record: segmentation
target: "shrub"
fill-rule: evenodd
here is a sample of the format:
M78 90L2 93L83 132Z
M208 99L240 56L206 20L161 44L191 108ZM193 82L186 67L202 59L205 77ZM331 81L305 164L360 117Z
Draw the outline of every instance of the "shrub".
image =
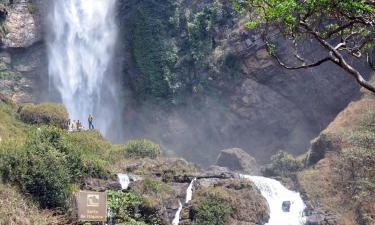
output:
M127 193L120 192L118 191L114 191L111 190L107 192L107 198L108 205L110 212L110 219L117 224L118 223L134 224L141 225L145 223L141 222L136 221L141 219L141 215L139 211L139 207L142 202L142 198L137 194L131 192Z
M42 207L47 208L65 208L71 184L75 182L81 182L87 177L95 177L104 176L108 174L104 164L102 164L103 160L86 160L85 156L69 137L66 132L56 127L43 127L30 131L25 142L19 143L15 141L6 143L0 146L0 175L4 181L12 182L18 184L23 192L31 194L33 198L39 202Z
M66 128L66 122L68 119L68 114L66 108L62 104L52 103L44 103L36 105L32 104L26 104L19 108L19 113L20 117L23 122L31 124L47 124L56 125L62 128Z
M284 151L279 151L277 154L271 157L271 163L262 168L262 173L266 176L289 176L291 173L296 172L302 169L303 167L303 162L296 159L295 157L288 153Z
M138 139L136 140L130 140L126 145L125 149L125 153L128 157L135 158L143 158L148 157L152 159L153 159L157 158L160 153L160 145L156 144L149 140L143 139Z
M34 134L30 136L33 140L28 139L26 143L22 144L14 143L10 142L1 146L0 157L0 171L3 180L16 183L20 186L21 190L32 195L33 198L39 202L42 207L64 207L68 194L68 188L71 178L67 160L64 154L56 149L51 143L55 137L51 134L49 143L42 137Z
M224 225L228 224L228 221L233 210L229 204L225 200L225 199L220 196L216 194L212 194L203 199L194 210L195 211L195 215L196 223L200 225Z

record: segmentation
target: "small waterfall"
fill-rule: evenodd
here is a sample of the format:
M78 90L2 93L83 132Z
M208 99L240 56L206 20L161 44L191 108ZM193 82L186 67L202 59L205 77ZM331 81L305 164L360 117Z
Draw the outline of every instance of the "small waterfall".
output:
M196 180L196 178L194 178L189 185L187 190L186 193L186 197L185 204L189 203L191 201L192 197L192 190L194 183Z
M190 183L186 191L186 193L185 204L189 203L192 199L192 190L194 183L196 180L196 178L194 178ZM179 207L172 222L172 225L178 225L179 223L180 218L180 214L182 210L183 206L180 200L179 202Z
M183 206L180 200L179 202L179 207L172 222L172 225L178 225L179 223L180 218L180 214L182 210Z
M272 179L263 177L255 176L242 175L242 177L251 180L258 188L267 201L270 209L270 218L267 225L302 225L305 223L305 219L303 215L303 212L305 208L305 205L299 193L291 191L284 187L279 181ZM290 201L291 203L289 212L284 212L282 208L283 201Z
M50 86L57 90L61 97L62 101L67 108L70 116L72 120L81 120L86 127L88 115L93 114L95 128L99 128L104 134L112 132L114 128L114 121L118 120L117 115L120 109L116 95L115 84L112 80L111 72L113 69L111 64L114 54L117 35L117 28L115 18L115 10L116 0L56 0L51 2L52 9L49 12L49 30L47 40L49 67Z
M117 174L119 184L120 183L122 190L124 190L128 189L130 182L130 178L127 174L123 174L119 173L120 174Z

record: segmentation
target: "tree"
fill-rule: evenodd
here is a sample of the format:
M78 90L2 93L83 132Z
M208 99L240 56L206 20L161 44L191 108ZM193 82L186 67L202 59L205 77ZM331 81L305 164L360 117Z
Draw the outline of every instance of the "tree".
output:
M373 55L374 54L373 47L375 43L375 0L231 0L236 9L248 12L251 18L247 25L248 28L257 28L261 31L262 37L267 46L268 50L280 65L290 70L309 68L315 67L327 62L332 62L343 69L354 78L363 87L375 93L375 86L369 82L365 80L363 75L347 60L351 57L356 58L367 58L368 63L372 69L375 69ZM277 49L272 37L273 33L280 33L294 44L293 54L298 62L291 65L285 62L277 53ZM311 59L306 55L301 54L298 44L307 39L314 39L324 51L324 55L315 60Z

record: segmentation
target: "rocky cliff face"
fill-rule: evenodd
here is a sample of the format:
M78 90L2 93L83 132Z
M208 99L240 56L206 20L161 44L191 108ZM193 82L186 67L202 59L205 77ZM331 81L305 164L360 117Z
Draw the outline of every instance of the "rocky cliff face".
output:
M42 33L41 18L37 7L30 0L19 0L17 1L4 1L1 5L1 29L0 76L0 91L18 102L27 102L40 100L41 94L46 86L42 84L48 83L46 67L47 69L46 56L42 39Z
M212 76L211 87L216 91L206 94L193 93L191 98L178 107L165 109L157 105L146 103L131 105L132 100L128 100L128 106L125 112L127 130L125 136L127 138L140 135L149 137L160 142L168 149L172 149L178 154L190 160L207 165L212 163L221 148L238 147L242 148L257 158L260 163L267 161L272 154L279 150L285 150L295 154L303 153L309 146L311 140L354 98L359 95L359 88L350 77L334 65L329 63L315 69L292 71L281 68L268 54L258 34L254 31L247 30L243 27L246 20L243 15L236 15L217 25L212 30L214 47L204 60L207 61L209 69L201 69L198 73L202 76ZM146 76L140 70L134 55L134 47L131 38L132 28L139 26L132 23L132 9L140 6L134 2L135 6L127 5L120 13L127 22L122 24L125 35L130 39L124 39L124 44L127 54L123 61L125 68L126 79L130 82L138 77ZM183 15L193 15L194 11L210 4L209 2L183 1L184 8ZM316 56L321 53L314 43L306 43L303 50L307 55ZM290 43L280 38L280 53L283 58L287 57L290 52ZM223 10L228 14L234 13L226 2L220 1L224 4ZM362 62L358 62L363 72L368 73L368 69ZM175 36L170 40L178 40L184 38L183 32L180 36ZM196 101L197 95L200 100Z

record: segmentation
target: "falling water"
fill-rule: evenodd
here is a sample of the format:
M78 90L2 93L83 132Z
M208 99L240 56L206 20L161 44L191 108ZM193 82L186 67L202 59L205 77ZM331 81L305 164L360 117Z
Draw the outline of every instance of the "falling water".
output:
M117 32L117 28L115 18L115 6L116 0L55 0L52 4L52 10L50 10L48 48L50 84L53 88L57 90L60 95L63 102L67 108L70 116L72 120L80 120L85 122L89 114L93 114L95 119L93 124L104 133L110 130L111 120L118 107L113 96L112 84L106 86L105 83L111 78L111 62L114 55Z
M182 210L183 206L180 200L179 202L179 206L178 210L177 210L174 218L172 222L172 225L178 225L179 223L180 218L180 214Z
M186 193L186 198L185 202L186 204L190 202L192 198L192 190L194 183L196 180L196 178L194 178L189 185L187 190Z
M266 199L268 203L270 210L270 218L267 225L304 225L305 219L303 213L305 206L301 197L299 193L291 191L286 188L279 182L273 179L263 177L243 175L244 178L249 179L257 186L261 193ZM290 211L285 213L282 209L282 205L283 201L291 201Z
M196 178L194 178L190 183L186 191L185 204L189 203L191 201L192 197L192 190L194 183L196 180ZM181 201L179 201L179 207L172 222L172 225L178 225L179 223L180 218L180 214L182 210L183 206L181 203Z
M124 190L128 189L130 182L130 178L127 174L123 174L119 173L120 174L117 174L119 184L120 183L122 191L123 190Z

